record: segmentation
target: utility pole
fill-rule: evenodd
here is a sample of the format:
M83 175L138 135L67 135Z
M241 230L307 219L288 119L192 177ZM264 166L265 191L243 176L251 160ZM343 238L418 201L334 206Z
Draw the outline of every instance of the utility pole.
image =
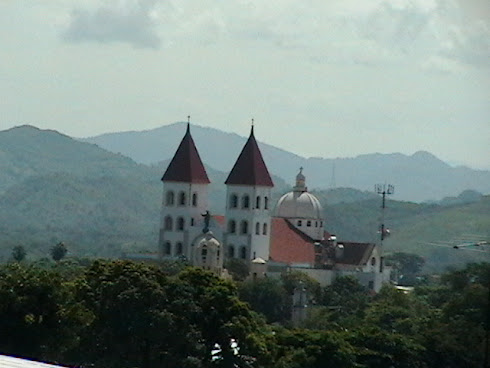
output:
M384 265L383 248L383 242L389 230L385 229L385 225L384 221L386 204L386 196L394 194L394 186L390 184L375 184L375 193L382 195L381 217L380 234L380 248L381 258L379 270L381 272L383 272Z

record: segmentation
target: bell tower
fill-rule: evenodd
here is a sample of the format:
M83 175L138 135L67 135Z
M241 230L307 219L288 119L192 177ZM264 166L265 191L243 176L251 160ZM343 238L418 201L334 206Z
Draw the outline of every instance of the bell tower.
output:
M267 261L269 256L271 221L271 189L274 185L263 158L254 135L253 121L250 135L231 171L225 182L227 189L225 244L226 257L237 258L249 260L261 258Z
M162 178L163 186L163 198L162 202L159 241L159 253L162 258L177 258L181 257L192 258L190 246L193 239L201 233L202 227L202 214L208 210L208 186L210 182L190 132L190 124L188 120L185 134L174 156L170 162Z

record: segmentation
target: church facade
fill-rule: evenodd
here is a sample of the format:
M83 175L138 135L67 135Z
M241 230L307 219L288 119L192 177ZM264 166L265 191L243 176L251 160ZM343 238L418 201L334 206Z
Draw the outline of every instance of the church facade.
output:
M354 275L365 287L378 291L389 278L389 270L383 266L382 249L377 244L344 242L339 241L325 230L325 223L322 206L316 197L308 192L305 176L300 168L293 191L284 194L276 204L271 202L271 190L274 185L255 138L253 126L250 135L226 180L226 209L224 215L210 215L208 211L208 189L210 182L191 134L189 123L186 132L162 178L163 186L159 241L159 257L164 258L187 258L192 264L222 274L224 258L239 258L250 262L252 277L276 276L293 269L299 270L318 280L324 286L330 284L338 275Z

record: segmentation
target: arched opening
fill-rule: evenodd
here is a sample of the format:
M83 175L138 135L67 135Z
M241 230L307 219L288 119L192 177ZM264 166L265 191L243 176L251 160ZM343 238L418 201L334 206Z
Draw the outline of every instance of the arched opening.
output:
M374 266L376 265L376 258L374 257L372 257L371 261L371 265Z
M260 196L257 196L256 199L256 209L260 209L261 201L261 200Z
M164 222L164 230L169 231L171 231L173 228L173 220L171 216L166 216Z
M196 207L198 202L198 197L197 193L193 193L192 198L192 206Z
M203 246L201 250L201 259L203 264L206 263L207 258L207 254L208 252L206 246Z
M267 223L264 223L263 226L263 235L267 235L268 228L267 227Z
M166 196L166 205L169 206L173 206L174 204L175 195L173 191L167 191Z
M185 192L181 191L179 194L179 205L184 206L186 205L186 196Z
M177 220L177 230L182 231L184 230L185 226L185 222L184 218L180 217Z
M234 220L230 220L228 223L228 232L233 234L236 233L236 221Z
M180 242L179 241L176 245L176 253L174 254L178 255L182 255L183 253L183 244Z
M235 249L233 245L230 245L228 248L228 257L230 258L234 258L235 256Z
M241 222L241 234L248 234L248 222L245 220Z
M242 198L242 208L244 209L248 209L250 206L250 199L249 195L244 195Z
M237 208L238 206L238 196L236 194L232 194L230 197L230 208Z
M164 254L167 255L171 255L171 243L167 241L164 245Z
M260 235L260 225L258 221L255 226L255 233L256 235Z
M264 209L266 209L267 211L268 207L268 197L266 197L268 196L264 197Z
M240 258L245 259L247 258L247 250L245 246L242 246L240 250Z

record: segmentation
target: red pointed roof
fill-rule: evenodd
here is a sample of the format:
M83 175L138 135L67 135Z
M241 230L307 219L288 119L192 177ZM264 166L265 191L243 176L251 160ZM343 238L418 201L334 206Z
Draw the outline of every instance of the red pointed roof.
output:
M164 182L168 181L172 182L199 183L206 184L210 183L209 179L190 132L190 125L187 123L187 130L174 156L168 166L161 180Z
M252 127L251 133L225 183L226 184L236 185L259 186L273 187L274 185L270 175L266 166L254 135L253 125Z

